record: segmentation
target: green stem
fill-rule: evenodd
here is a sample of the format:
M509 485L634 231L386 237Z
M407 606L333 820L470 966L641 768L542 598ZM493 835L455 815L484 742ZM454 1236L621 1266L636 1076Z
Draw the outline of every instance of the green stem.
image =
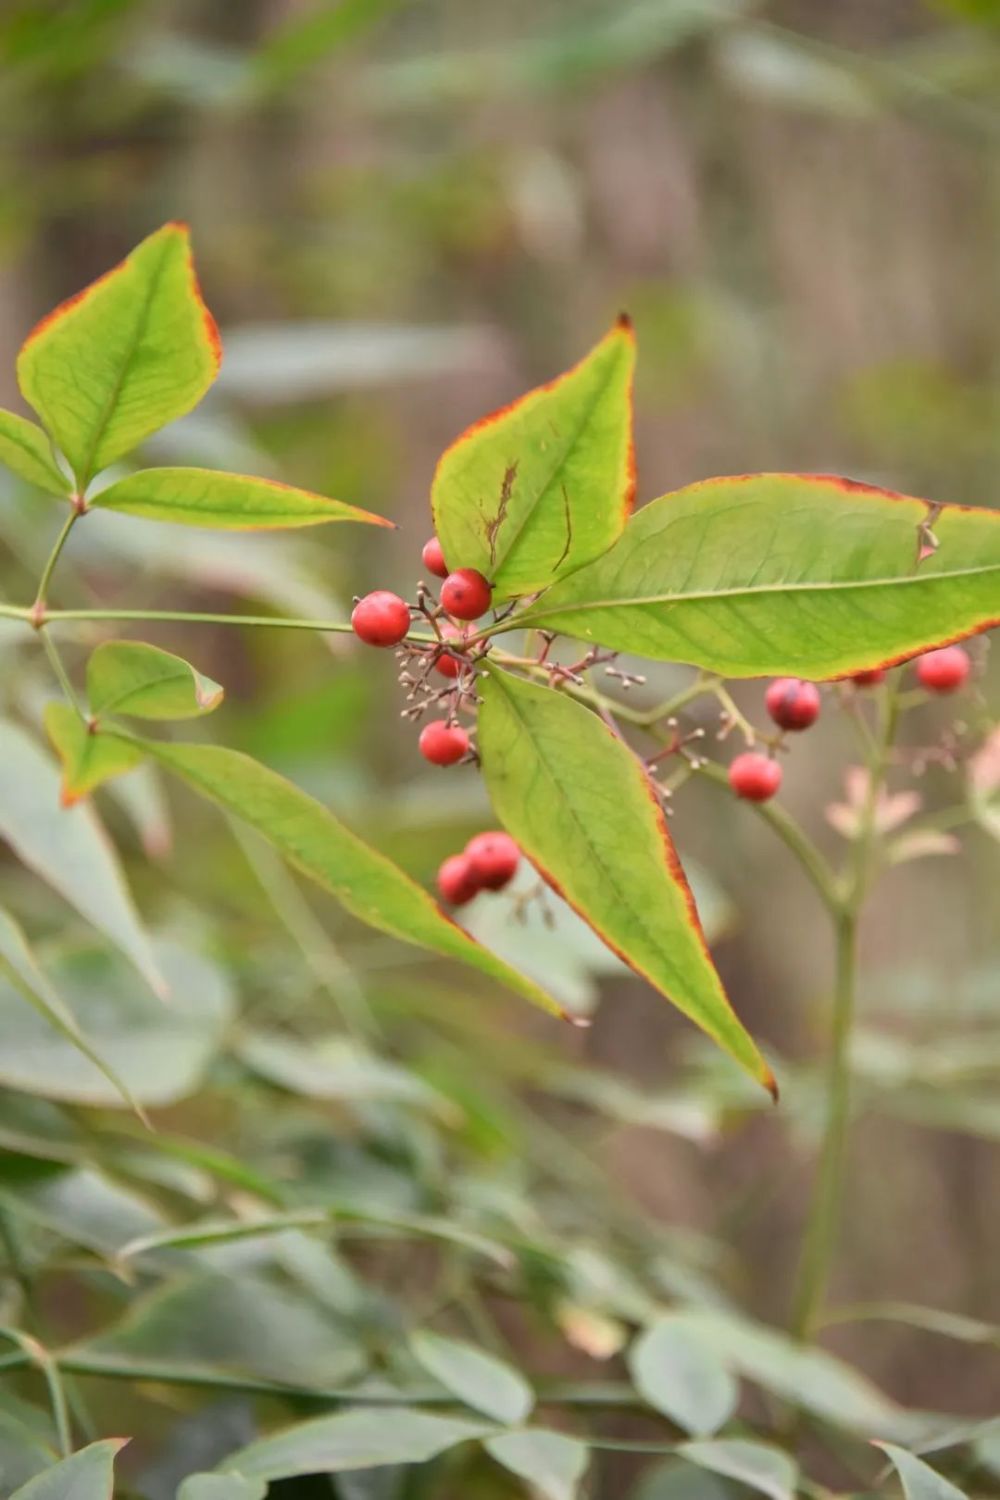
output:
M86 715L73 687L61 657L56 646L48 632L44 627L39 627L39 634L47 657L65 696L81 719L86 719Z
M45 618L47 623L68 622L102 622L127 621L242 626L306 630L324 633L349 633L353 630L349 622L267 616L162 610L126 609L98 609L47 610ZM412 636L408 639L431 641L432 637Z
M33 612L38 616L44 617L44 613L48 590L54 571L67 540L82 512L74 506L70 511L58 535L44 567L38 588Z

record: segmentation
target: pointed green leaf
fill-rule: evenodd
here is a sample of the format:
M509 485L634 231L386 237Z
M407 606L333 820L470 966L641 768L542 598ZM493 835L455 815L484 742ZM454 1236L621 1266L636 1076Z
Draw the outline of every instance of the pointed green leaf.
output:
M739 1394L736 1382L711 1344L679 1318L667 1316L652 1325L636 1340L629 1352L628 1363L633 1380L642 1398L693 1436L709 1436L726 1423L736 1409Z
M707 948L692 897L652 784L639 760L595 714L560 693L491 668L480 684L479 745L484 776L497 816L545 878L627 964L674 1003L770 1090L774 1087L770 1071L729 1004Z
M587 1468L588 1450L583 1442L558 1432L544 1429L525 1429L488 1437L483 1445L490 1456L528 1484L531 1492L547 1500L576 1500L579 1484Z
M791 673L808 678L832 678L880 666L1000 623L1000 511L931 504L839 478L789 474L764 474L709 480L660 498L637 513L613 551L556 585L516 621L649 658L679 660L731 677Z
M90 506L158 521L215 529L244 530L291 528L334 522L351 521L392 528L392 521L345 503L274 481L207 469L189 468L162 468L137 471L91 497Z
M738 1439L719 1439L692 1442L679 1445L677 1452L690 1462L718 1474L731 1478L775 1500L795 1500L798 1472L797 1464L782 1450L762 1443Z
M60 472L54 460L49 442L44 432L33 423L20 416L5 410L0 410L0 462L24 479L49 493L66 499L70 490L70 482Z
M907 1500L968 1500L966 1494L915 1455L893 1444L885 1442L876 1442L875 1446L881 1448L890 1459L898 1474Z
M108 1439L91 1444L31 1479L14 1493L10 1500L111 1500L114 1480L113 1465L115 1456L125 1445L127 1439Z
M60 777L50 759L27 733L11 720L0 720L3 753L0 757L0 835L20 859L128 956L156 993L164 994L164 983L112 847L92 808L88 804L65 809L60 806Z
M123 739L100 735L85 723L71 706L61 701L52 701L46 706L44 717L46 731L59 757L63 770L61 804L68 809L103 782L132 769L143 760L143 751Z
M20 389L71 464L81 489L96 474L169 422L193 408L211 385L219 368L221 352L216 326L201 297L193 266L188 229L183 224L169 223L145 239L123 262L45 317L27 338L16 363Z
M246 1476L275 1480L302 1475L426 1462L457 1444L483 1436L491 1430L487 1424L427 1413L403 1407L387 1407L379 1409L353 1409L303 1422L254 1443L230 1456L219 1468Z
M170 720L196 717L212 711L222 701L224 689L180 657L144 643L127 641L110 641L97 647L87 662L87 691L91 712L96 716L123 714L154 720Z
M524 1422L534 1406L534 1393L520 1373L495 1356L466 1343L441 1336L428 1331L418 1331L410 1338L411 1351L420 1365L459 1400L494 1420L509 1425Z
M635 347L631 324L624 317L578 365L557 379L474 424L441 457L433 480L432 503L435 527L450 567L475 567L492 580L497 598L532 593L602 554L618 539L630 513L635 489L631 394Z
M399 939L465 962L555 1015L565 1015L560 1006L546 992L484 948L445 915L432 897L385 856L369 847L314 798L244 754L221 747L144 741L147 752L202 794L260 831L291 863L339 899L347 909L366 923Z

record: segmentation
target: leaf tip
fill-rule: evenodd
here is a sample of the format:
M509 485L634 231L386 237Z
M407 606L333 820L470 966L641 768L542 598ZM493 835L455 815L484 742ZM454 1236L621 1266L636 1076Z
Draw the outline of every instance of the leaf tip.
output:
M621 310L618 314L615 323L615 328L625 333L631 338L635 339L635 328L633 320L630 314L626 310Z
M83 800L85 793L73 790L65 781L60 788L60 806L65 810L70 810Z

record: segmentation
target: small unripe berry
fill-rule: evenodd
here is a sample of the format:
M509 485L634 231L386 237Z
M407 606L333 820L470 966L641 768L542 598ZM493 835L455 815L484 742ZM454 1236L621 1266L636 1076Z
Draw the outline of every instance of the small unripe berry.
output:
M469 750L469 737L465 729L456 724L450 724L445 720L436 720L426 724L419 737L419 749L423 756L433 764L441 766L450 766L462 759Z
M465 852L474 876L480 886L492 890L499 890L508 883L515 873L520 860L520 849L514 839L502 832L488 832L476 836L466 845Z
M731 787L737 796L750 801L761 802L768 800L776 794L782 781L782 769L778 762L758 752L746 752L736 757L730 765L728 774Z
M464 905L476 895L480 888L473 874L470 862L464 853L448 857L440 866L437 875L437 885L442 898L450 904L456 906Z
M440 603L447 613L460 620L476 620L486 612L490 605L492 597L492 589L486 578L477 569L463 568L451 573L446 577L440 592Z
M864 688L877 686L885 680L886 674L885 669L877 668L854 673L851 679L856 686Z
M428 540L422 550L422 561L425 568L431 573L440 578L447 578L449 570L445 561L440 541L435 536Z
M463 663L459 656L448 653L442 653L435 662L435 669L440 675L453 680L458 677L461 671ZM455 650L461 652L461 644L465 638L465 629L446 622L441 627L442 637L447 641L456 643Z
M774 679L766 690L765 701L767 710L774 722L784 730L801 731L811 726L819 716L821 705L819 690L814 683L793 678Z
M356 635L367 644L379 647L391 647L397 645L406 635L410 626L410 610L405 601L391 591L379 590L362 597L355 606L351 616L351 623Z
M951 693L961 687L969 677L971 669L971 661L966 651L961 646L950 646L928 652L919 658L916 665L916 674L920 683L925 689L937 693Z

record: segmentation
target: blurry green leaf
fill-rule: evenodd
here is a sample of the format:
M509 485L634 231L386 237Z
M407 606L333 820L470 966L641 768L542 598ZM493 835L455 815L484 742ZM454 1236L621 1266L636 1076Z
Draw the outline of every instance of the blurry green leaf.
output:
M876 667L997 623L1000 588L1000 511L948 505L937 511L927 502L838 478L788 474L767 474L708 480L667 495L640 510L612 551L559 582L518 618L516 623L565 632L581 640L655 659L676 660L735 677L791 673L810 678L828 678ZM928 524L940 545L917 565L917 556Z
M122 714L157 720L169 720L196 717L211 711L221 702L225 690L181 658L151 645L129 641L109 641L97 647L88 660L86 678L90 708L93 715Z
M34 1178L9 1182L0 1188L0 1196L8 1207L70 1241L103 1256L113 1256L126 1242L162 1226L162 1216L142 1197L125 1189L92 1168L82 1167L54 1172L48 1169Z
M862 73L863 63L853 69L810 51L810 39L747 28L722 37L714 53L724 76L743 92L770 103L846 119L867 119L878 112L878 99Z
M795 1500L798 1472L796 1463L780 1449L761 1443L737 1439L722 1439L684 1443L676 1451L688 1461L718 1474L735 1479L747 1486L776 1500Z
M199 468L161 468L137 471L96 494L90 502L93 507L162 522L228 530L254 530L291 528L331 522L355 521L390 528L393 522L348 504L270 480Z
M308 1097L329 1100L394 1102L438 1109L448 1109L447 1102L417 1076L400 1066L375 1056L346 1038L336 1037L300 1042L276 1032L256 1030L241 1035L235 1042L235 1050L243 1062L256 1073L281 1087Z
M156 965L148 937L141 924L110 843L92 808L83 804L66 810L60 806L60 778L50 759L19 726L8 720L0 720L3 754L0 758L0 837L7 841L19 859L57 892L128 956L154 990L163 995L165 983Z
M628 1362L633 1381L642 1398L693 1436L709 1436L725 1424L735 1411L739 1396L737 1384L710 1343L681 1318L667 1316L644 1331L630 1348Z
M588 1450L585 1443L555 1431L528 1428L521 1431L500 1434L485 1439L483 1446L493 1459L526 1481L532 1493L549 1500L575 1500L588 1463Z
M272 89L284 89L301 74L317 66L338 49L364 33L384 16L399 7L401 0L315 0L310 9L295 12L266 37L252 60L257 84Z
M94 475L137 446L148 435L196 405L215 378L221 355L217 329L201 298L194 271L187 227L170 222L144 240L123 262L43 319L27 338L16 364L21 391L69 460L81 490Z
M259 1441L230 1456L220 1468L251 1476L273 1480L300 1475L426 1462L450 1448L488 1433L492 1429L485 1424L400 1407L354 1409L304 1422Z
M125 1445L127 1439L109 1439L91 1444L36 1476L16 1491L13 1500L111 1500L114 1482L113 1465L115 1456Z
M541 989L483 948L445 916L431 897L381 854L364 844L321 804L273 772L244 755L219 747L145 742L148 752L204 795L256 828L294 865L334 895L361 920L400 939L465 962L552 1013L562 1014L559 1005Z
M5 1041L0 1051L0 1080L8 1087L74 1103L112 1107L122 1105L122 1078L139 1104L163 1106L186 1096L197 1087L233 1016L233 999L224 974L204 957L169 944L161 944L157 953L170 990L170 1002L166 1005L133 980L125 966L108 955L96 952L63 962L54 969L59 991L68 997L71 1012L88 1043L81 1049L80 1037L65 1026L55 1031L49 1019L25 1007L21 996L0 982L0 1027Z
M111 738L94 731L67 702L53 700L47 705L44 716L45 729L62 765L63 776L60 800L63 807L67 809L104 782L135 768L143 759L143 751L121 738Z
M881 1448L889 1457L901 1480L906 1500L969 1500L966 1495L919 1458L903 1449L888 1442L875 1442L875 1446Z
M596 715L557 691L491 668L480 684L479 746L485 783L499 819L543 875L624 961L701 1027L757 1079L773 1090L771 1074L728 1002L706 946L692 898L651 783L639 760Z
M645 1470L635 1489L630 1495L630 1500L730 1500L734 1493L732 1487L723 1480L706 1470L692 1472L691 1466L687 1462L671 1459Z
M171 819L159 768L145 762L122 777L115 779L108 787L108 795L120 805L139 836L144 854L150 861L161 861L171 853L173 838Z
M334 1388L358 1375L366 1360L345 1324L308 1297L244 1272L238 1278L221 1273L169 1284L132 1303L121 1322L107 1332L74 1347L74 1356L83 1356L90 1370L113 1367L119 1371L160 1371L178 1377L182 1371L207 1373L215 1368L289 1386Z
M635 486L631 392L636 347L630 323L622 321L571 371L470 427L441 457L435 473L431 496L435 527L450 567L475 567L491 580L497 599L534 592L604 553L621 534L632 507Z
M428 1331L417 1331L410 1338L410 1348L418 1363L460 1401L495 1421L511 1426L525 1421L534 1406L535 1398L531 1387L519 1372L495 1356L466 1343L447 1338Z
M0 409L0 461L23 479L49 493L65 499L71 487L69 481L60 472L53 458L50 444L43 431L34 424L13 413Z
M243 1478L237 1474L207 1474L192 1475L183 1481L177 1493L177 1500L265 1500L268 1484L263 1480Z
M4 1390L4 1406L0 1411L0 1490L7 1496L25 1482L58 1461L52 1422L47 1413L21 1400L10 1390Z

